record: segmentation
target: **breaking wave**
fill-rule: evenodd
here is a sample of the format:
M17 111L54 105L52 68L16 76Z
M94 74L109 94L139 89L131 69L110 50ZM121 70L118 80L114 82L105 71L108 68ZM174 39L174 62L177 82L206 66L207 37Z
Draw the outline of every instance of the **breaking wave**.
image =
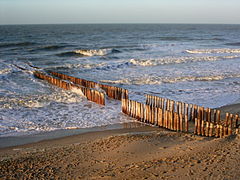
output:
M169 64L176 64L192 62L209 61L215 61L219 60L230 59L239 58L240 56L235 55L233 56L212 56L194 57L169 57L158 59L143 60L131 59L130 62L131 64L139 66L153 66Z
M226 48L222 49L204 49L188 50L184 51L190 54L210 54L214 53L218 54L223 53L240 53L240 49L232 49Z
M197 77L193 76L177 77L160 77L156 76L150 77L138 77L130 79L125 78L127 79L113 80L101 80L101 82L106 83L113 84L132 85L147 85L145 84L152 85L166 83L174 83L188 81L218 81L223 80L229 78L239 78L240 76L240 74L234 74L232 75L225 75L207 76L201 76Z
M53 93L48 95L44 94L44 95L33 96L15 97L16 98L2 97L0 99L0 108L10 109L20 107L33 108L37 108L46 106L53 102L62 103L66 103L81 102L82 100L82 94L78 92L80 91L72 90L73 93L65 91L59 91L53 92Z
M118 53L122 52L116 49L112 49L110 48L108 49L88 49L90 50L84 49L76 50L68 52L65 52L57 55L61 56L105 56L109 54Z
M79 68L90 69L95 68L102 67L106 65L105 63L96 64L92 63L88 63L90 64L66 64L59 66L47 66L49 67L44 69L47 70L54 70L52 69L57 70L63 69L61 70L68 69L75 69L73 68L77 69Z
M0 71L0 75L5 74L7 74L11 72L13 70L9 68L5 68L7 69L1 69Z

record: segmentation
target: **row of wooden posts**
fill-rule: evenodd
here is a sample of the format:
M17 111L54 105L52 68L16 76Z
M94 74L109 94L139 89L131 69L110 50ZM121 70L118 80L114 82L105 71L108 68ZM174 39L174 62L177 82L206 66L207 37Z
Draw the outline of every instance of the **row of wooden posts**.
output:
M142 122L153 125L166 128L171 130L183 132L188 132L189 130L188 117L187 115L179 114L175 112L157 107L156 107L138 102L133 100L126 99L122 99L122 112L132 117L137 119L141 122Z
M91 88L99 88L105 91L106 95L111 98L113 99L120 100L123 98L121 97L128 98L128 90L122 88L99 83L83 79L74 77L59 73L55 72L50 72L53 76L58 77L58 78L70 81L75 84L77 84L84 87Z
M105 105L105 94L111 98L122 101L122 112L144 123L166 128L174 131L187 132L192 132L197 135L213 137L224 137L239 132L239 116L228 113L226 113L226 118L221 121L221 114L220 110L206 108L181 102L176 102L169 99L151 95L146 95L146 102L142 103L129 99L128 90L121 88L107 85L83 79L70 76L55 72L48 72L55 77L35 70L34 75L38 78L45 80L52 84L64 89L69 90L76 88L80 89L87 98L89 100L102 105ZM192 131L190 126L192 123Z
M176 131L189 132L189 123L194 122L193 133L197 135L212 137L222 137L234 134L234 133L238 134L239 130L239 116L237 115L233 116L233 114L226 113L226 118L221 121L220 110L213 110L209 108L206 108L195 105L180 102L176 102L172 100L155 96L150 95L146 95L146 104L131 100L127 99L122 99L122 112L145 123L154 125ZM235 132L233 131L235 128Z
M101 105L105 105L105 95L104 93L94 89L81 86L79 86L75 84L67 82L61 79L55 78L51 76L49 76L38 71L35 71L34 74L34 76L40 79L45 80L49 83L53 85L57 86L66 90L70 90L74 88L80 89L83 94L88 100L96 103Z
M89 100L102 105L105 105L105 94L109 97L117 100L121 100L123 98L121 97L128 98L128 90L121 88L107 85L83 79L77 78L63 74L55 72L50 72L51 76L47 74L45 74L39 71L35 71L34 73L35 77L48 81L49 83L57 86L66 90L71 90L72 88L76 88L81 89L82 92L86 97Z

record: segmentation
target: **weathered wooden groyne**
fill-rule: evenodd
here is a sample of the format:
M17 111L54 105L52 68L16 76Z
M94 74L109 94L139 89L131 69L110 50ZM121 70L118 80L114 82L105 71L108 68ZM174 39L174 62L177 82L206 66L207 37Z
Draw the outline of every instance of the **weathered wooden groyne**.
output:
M70 81L75 84L77 84L84 87L91 88L95 88L104 90L107 96L113 99L120 100L122 99L122 97L128 98L128 90L122 88L99 83L83 79L74 77L59 73L55 72L50 72L53 76L66 80Z
M81 89L82 93L89 100L98 104L105 105L106 96L116 100L121 100L122 110L123 113L136 119L140 122L147 124L165 128L170 130L179 132L192 133L196 135L210 137L223 137L239 133L240 125L239 115L235 115L228 113L225 114L225 118L221 118L223 115L220 110L205 108L197 105L189 104L151 95L146 95L146 103L139 102L129 99L128 90L118 87L108 85L71 76L56 72L52 72L44 73L39 71L35 71L34 76L40 79L45 80L49 83L69 91L73 88Z
M132 117L137 119L142 122L166 128L170 130L184 132L188 132L203 136L212 137L221 137L228 136L234 134L238 134L240 125L239 122L239 115L235 115L228 113L225 114L225 119L221 119L220 113L221 114L220 110L212 109L190 104L185 103L181 102L176 102L172 100L155 96L150 95L146 95L146 102L145 104L135 101L127 99L122 99L122 112ZM190 123L194 126L190 129Z
M76 85L77 84L70 83L65 81L61 79L55 78L53 77L38 71L35 71L34 74L34 76L40 79L45 80L49 83L53 85L57 86L66 90L70 90L74 88L80 89L85 97L90 101L94 102L101 105L105 105L105 95L104 93L99 91L95 89L90 88Z

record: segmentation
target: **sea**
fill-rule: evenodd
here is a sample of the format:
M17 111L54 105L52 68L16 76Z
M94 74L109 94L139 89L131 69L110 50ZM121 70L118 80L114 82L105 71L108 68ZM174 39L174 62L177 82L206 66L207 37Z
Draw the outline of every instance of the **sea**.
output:
M34 67L38 67L42 71L54 71L81 78L128 89L132 99L144 102L146 93L174 100L212 108L240 102L240 25L182 24L68 24L64 25L0 25L0 137L25 135L61 129L69 129L99 127L113 124L131 122L135 120L121 113L121 102L108 99L105 107L88 101L78 90L66 91L38 79L33 76Z

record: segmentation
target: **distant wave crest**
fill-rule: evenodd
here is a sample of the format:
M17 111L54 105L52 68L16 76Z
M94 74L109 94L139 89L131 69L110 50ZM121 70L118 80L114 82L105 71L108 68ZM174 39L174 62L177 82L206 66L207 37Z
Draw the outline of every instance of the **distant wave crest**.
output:
M221 49L202 49L188 50L184 51L190 54L208 54L217 53L215 54L222 53L240 53L240 49L234 49L225 48Z
M210 61L214 61L226 59L232 59L240 57L236 55L232 55L234 56L212 56L194 57L169 57L157 59L142 60L136 59L131 59L130 62L131 64L139 66L153 66L169 64L176 64L192 62Z
M158 77L152 76L154 77L136 77L131 79L127 79L111 80L102 80L101 82L112 84L118 84L137 85L147 85L145 84L152 85L166 83L174 83L188 81L218 81L229 78L239 78L240 76L240 74L235 74L231 75L222 75L204 76L194 76L176 77L163 77L165 78Z
M6 69L0 69L0 75L5 74L6 74L10 73L12 69L8 68L4 68Z
M116 49L112 49L111 48L107 49L84 49L76 50L68 52L64 52L60 54L57 55L64 56L105 56L109 54L117 53L121 52L120 51Z

